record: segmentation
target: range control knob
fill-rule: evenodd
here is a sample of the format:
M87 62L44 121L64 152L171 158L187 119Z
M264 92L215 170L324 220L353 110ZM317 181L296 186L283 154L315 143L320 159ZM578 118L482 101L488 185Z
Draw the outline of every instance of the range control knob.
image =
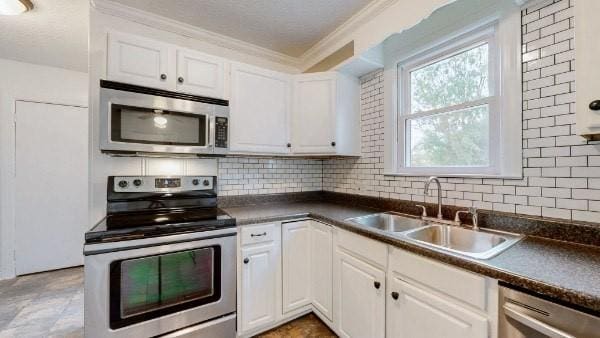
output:
M128 186L128 182L124 180L122 180L118 182L118 186L122 188L126 188Z
M210 181L206 179L203 181L203 185L205 186L209 186L210 185Z
M139 179L135 179L133 182L133 185L137 187L141 186L142 182L143 181Z
M199 180L197 179L193 179L192 182L193 185L195 186L199 185Z

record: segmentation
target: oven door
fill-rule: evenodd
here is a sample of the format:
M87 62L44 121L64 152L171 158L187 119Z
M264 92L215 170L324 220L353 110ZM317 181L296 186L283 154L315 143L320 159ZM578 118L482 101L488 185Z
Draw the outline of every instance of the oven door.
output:
M234 313L236 301L236 268L235 251L236 245L235 228L202 233L202 235L212 237L171 244L152 245L152 241L160 240L181 241L200 234L175 235L149 239L100 244L86 247L85 268L85 337L116 337L153 336L171 332ZM120 248L115 246L125 243L135 248Z
M101 149L106 151L176 153L213 153L213 148L210 133L213 127L216 106L212 104L167 97L116 90L107 88L101 88L100 102L101 108Z

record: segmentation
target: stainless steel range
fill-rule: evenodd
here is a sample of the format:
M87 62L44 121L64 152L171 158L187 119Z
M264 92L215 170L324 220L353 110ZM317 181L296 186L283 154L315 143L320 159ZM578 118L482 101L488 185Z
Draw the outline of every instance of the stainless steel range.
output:
M217 208L216 177L209 176L145 177L109 177L107 216L85 235L85 337L236 337L236 234L235 220Z

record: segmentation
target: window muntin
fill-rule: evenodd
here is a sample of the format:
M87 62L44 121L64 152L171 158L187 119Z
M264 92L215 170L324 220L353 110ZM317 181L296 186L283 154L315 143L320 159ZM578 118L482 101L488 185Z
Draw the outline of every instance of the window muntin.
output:
M488 167L490 163L489 144L489 108L487 104L459 110L440 113L413 119L407 119L407 157L407 166L412 167Z
M495 96L497 60L495 52L494 29L464 37L460 40L434 47L428 52L398 63L399 132L398 143L398 172L408 174L465 175L497 175L498 142L500 133L497 100Z

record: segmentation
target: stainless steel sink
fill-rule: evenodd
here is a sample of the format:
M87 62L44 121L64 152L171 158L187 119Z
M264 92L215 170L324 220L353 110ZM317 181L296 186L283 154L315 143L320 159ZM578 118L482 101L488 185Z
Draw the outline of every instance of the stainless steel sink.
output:
M404 236L409 239L419 243L453 252L479 259L488 259L500 253L523 238L523 236L498 231L482 230L476 231L455 226L439 224L431 224L431 225L410 231L405 232Z
M383 212L385 213L380 213L347 219L347 221L353 222L365 226L374 228L392 233L397 233L423 227L427 225L427 223L419 219L390 212Z

